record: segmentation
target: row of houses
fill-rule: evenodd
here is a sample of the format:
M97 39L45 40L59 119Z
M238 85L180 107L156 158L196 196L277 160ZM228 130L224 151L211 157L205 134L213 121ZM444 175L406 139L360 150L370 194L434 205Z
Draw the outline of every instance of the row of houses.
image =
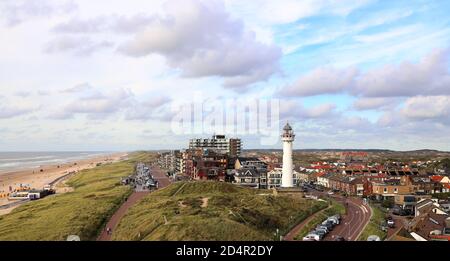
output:
M322 172L316 175L316 183L322 187L339 190L345 192L350 195L361 196L366 196L375 195L381 197L393 197L397 195L402 195L415 194L419 195L441 193L450 192L450 184L448 176L412 176L406 175L398 177L394 176L384 175L380 173L376 175L366 175L362 176L352 175L347 175L340 173L327 172L329 173ZM309 182L311 179L310 175L306 175ZM305 174L300 176L304 178Z

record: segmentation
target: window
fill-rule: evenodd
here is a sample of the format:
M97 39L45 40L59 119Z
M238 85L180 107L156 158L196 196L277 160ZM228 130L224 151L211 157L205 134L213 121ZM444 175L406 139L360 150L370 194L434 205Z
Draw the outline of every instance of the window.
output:
M396 186L394 189L394 193L398 193L398 188Z
M387 188L385 187L383 191L385 193L387 193Z

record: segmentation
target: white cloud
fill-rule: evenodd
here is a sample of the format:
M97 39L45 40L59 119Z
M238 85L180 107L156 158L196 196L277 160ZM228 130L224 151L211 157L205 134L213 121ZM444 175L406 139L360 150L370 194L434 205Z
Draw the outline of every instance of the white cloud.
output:
M421 28L423 27L418 24L413 25L403 26L402 27L391 29L390 30L379 33L371 34L365 34L355 36L354 39L359 42L364 43L374 43L381 42L405 36L406 35L419 32Z
M65 89L60 92L65 93L77 93L85 91L88 91L94 88L88 83L81 83L83 84L78 84L72 87Z
M315 119L331 117L336 115L335 108L336 110L336 106L334 103L330 103L318 104L314 106L310 107L305 107L301 101L295 100L283 100L280 105L280 115L282 119L289 119L293 120L306 119Z
M386 97L424 95L437 95L450 93L450 75L448 69L448 62L449 50L436 50L425 56L419 63L403 62L398 65L386 65L380 68L373 69L366 72L358 78L354 87L351 91L352 93L369 97Z
M405 116L410 118L421 119L425 119L444 118L450 121L450 96L419 96L410 98L406 101L404 107L401 111L401 114Z
M140 14L136 14L131 16L127 16L112 14L114 15L103 15L88 19L74 18L71 19L66 22L60 23L53 27L52 31L56 33L73 34L89 34L111 32L128 34L137 32L143 29L155 19L153 15Z
M98 51L102 50L106 48L111 48L114 44L108 41L103 41L97 42L88 37L62 36L64 37L59 37L47 43L43 51L50 54L64 52L70 52L75 55L80 56L88 56Z
M322 68L318 68L302 76L293 84L282 89L281 94L287 96L310 96L323 94L330 93L338 93L343 91L352 85L354 78L357 74L357 70L355 68L339 69L323 67Z
M381 67L370 69L364 72L360 72L353 67L349 67L344 69L339 69L328 67L317 68L300 77L294 84L284 87L281 92L282 95L291 96L310 96L324 94L349 93L356 96L367 97L409 97L419 95L443 95L450 94L450 74L448 68L449 54L449 50L442 50L438 49L431 52L416 63L406 61L396 65L392 64L388 64ZM372 100L371 103L376 103L376 100Z
M357 110L362 110L381 109L390 109L401 102L397 99L393 98L373 98L361 97L354 102L352 107Z
M169 119L171 115L169 106L168 106L172 100L170 97L164 96L154 96L142 102L135 101L125 113L125 120L143 120L158 119L165 120Z
M35 106L33 106L25 102L22 101L24 100L19 100L11 101L11 99L1 96L0 97L0 119L7 119L27 114L32 112L36 110L38 108Z
M225 87L235 87L265 80L278 70L278 61L282 55L279 47L258 42L254 33L246 31L241 21L232 19L221 2L215 1L200 1L191 0L181 2L169 1L166 6L166 16L160 16L147 26L146 29L136 34L135 38L120 47L120 51L128 55L139 57L157 53L164 56L171 67L182 70L182 76L189 77L219 76L225 78Z
M2 0L0 3L0 19L4 19L7 26L14 26L19 24L31 18L43 18L58 14L66 14L74 11L78 8L76 4L72 1L38 0L40 1L32 0Z
M53 111L49 116L50 119L69 119L78 114L83 114L95 119L100 118L107 117L128 107L134 102L134 96L132 92L123 88L117 88L109 90L104 90L92 88L84 89L83 88L67 94L77 94L76 97L56 108Z
M248 1L232 0L226 0L226 5L241 15L240 16L255 23L270 25L285 24L294 22L302 18L311 17L320 14L329 14L343 16L347 15L353 11L374 1L370 0L363 0L359 1L347 0L304 0L300 1L296 0L280 0L276 1L266 0L253 0Z

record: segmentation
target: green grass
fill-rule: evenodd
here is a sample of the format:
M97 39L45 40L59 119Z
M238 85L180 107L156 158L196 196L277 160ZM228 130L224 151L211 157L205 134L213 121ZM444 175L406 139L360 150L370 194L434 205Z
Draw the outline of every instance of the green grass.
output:
M245 241L262 240L274 240L274 233L278 228L281 234L299 221L310 215L310 210L320 207L318 203L299 198L283 195L276 196L270 195L271 191L243 188L232 184L220 182L202 182L182 182L176 183L149 195L129 210L116 229L113 235L113 240L197 240L201 241L210 240L221 240L230 241L241 240ZM209 199L207 207L202 207L204 197Z
M306 224L305 225L294 238L294 240L301 240L305 236L318 225L320 224L329 217L334 215L337 214L344 215L346 211L345 206L341 203L331 199L329 207L322 212L317 214Z
M381 240L385 239L387 235L387 233L381 230L381 226L385 221L385 212L382 211L380 207L373 205L371 205L372 213L372 217L370 221L358 239L360 241L366 241L369 236L371 235L375 235L379 236Z
M0 240L24 240L28 241L43 240L47 241L64 240L71 234L79 235L82 240L95 240L100 231L109 218L131 192L131 187L120 185L120 178L133 173L136 161L149 160L153 154L137 153L130 156L130 160L109 164L102 165L93 169L82 171L70 179L66 184L74 188L74 192L52 196L25 204L15 209L9 214L0 217Z

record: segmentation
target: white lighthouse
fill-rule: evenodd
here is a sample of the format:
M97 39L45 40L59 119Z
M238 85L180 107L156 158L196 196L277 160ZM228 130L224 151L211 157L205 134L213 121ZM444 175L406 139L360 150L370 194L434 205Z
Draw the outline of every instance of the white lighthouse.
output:
M289 188L290 187L294 187L293 180L293 162L292 155L293 147L293 143L295 136L291 126L287 122L283 129L283 133L281 136L283 143L283 151L282 174L282 182L281 187Z

